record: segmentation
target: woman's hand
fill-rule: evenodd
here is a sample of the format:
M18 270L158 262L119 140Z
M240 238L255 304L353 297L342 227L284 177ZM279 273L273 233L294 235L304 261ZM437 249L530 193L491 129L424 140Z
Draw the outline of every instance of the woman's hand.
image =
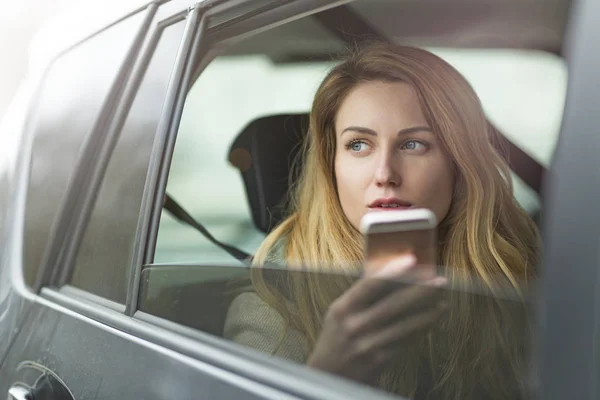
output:
M447 282L444 277L436 277L413 285L401 284L396 280L405 280L418 275L416 271L416 258L412 255L405 255L391 261L378 271L367 275L361 279L333 303L326 314L321 332L314 349L307 362L309 366L359 381L370 382L395 355L401 349L412 339L418 337L431 328L448 307L440 297L440 288L445 286Z

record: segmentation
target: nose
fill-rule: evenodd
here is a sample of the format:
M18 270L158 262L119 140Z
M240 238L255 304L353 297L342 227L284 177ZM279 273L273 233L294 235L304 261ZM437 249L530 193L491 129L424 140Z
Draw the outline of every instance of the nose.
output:
M382 156L378 161L374 176L375 184L379 187L391 186L393 187L400 186L402 182L401 175L394 164L391 156L387 154Z

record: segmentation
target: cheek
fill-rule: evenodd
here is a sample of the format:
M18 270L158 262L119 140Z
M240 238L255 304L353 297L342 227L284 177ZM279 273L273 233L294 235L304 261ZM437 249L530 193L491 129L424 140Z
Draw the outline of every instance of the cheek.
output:
M405 173L403 177L404 188L419 205L431 209L435 214L439 222L445 218L449 210L451 204L454 187L454 170L451 162L444 157L440 156L423 159L405 166Z
M445 159L438 163L436 163L435 169L430 174L429 184L426 190L431 203L431 207L434 211L440 223L447 215L451 205L454 188L454 168L451 162Z
M368 173L367 168L363 167L357 166L355 161L346 157L337 155L334 163L338 195L343 212L353 225L358 226L361 217L364 212L366 189L368 185Z

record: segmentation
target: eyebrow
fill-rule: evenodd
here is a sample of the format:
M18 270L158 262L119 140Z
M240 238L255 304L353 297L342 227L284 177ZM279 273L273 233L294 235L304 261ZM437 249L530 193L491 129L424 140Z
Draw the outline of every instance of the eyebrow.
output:
M357 126L351 126L346 128L341 132L340 136L344 134L345 132L349 131L353 131L374 136L377 136L377 133L373 130L368 128ZM413 127L407 128L401 130L396 134L400 135L404 135L412 133L419 131L425 131L432 132L432 128L425 126L417 126Z

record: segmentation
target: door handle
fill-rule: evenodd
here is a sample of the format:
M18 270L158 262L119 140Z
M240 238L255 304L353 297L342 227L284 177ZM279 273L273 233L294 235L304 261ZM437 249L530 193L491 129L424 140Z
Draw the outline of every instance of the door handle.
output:
M52 374L50 373L43 373L36 381L34 385L30 388L25 387L23 384L16 384L11 387L8 392L8 400L74 400L73 396L63 383Z
M22 386L18 385L14 385L9 389L8 394L8 400L33 400L30 390Z

